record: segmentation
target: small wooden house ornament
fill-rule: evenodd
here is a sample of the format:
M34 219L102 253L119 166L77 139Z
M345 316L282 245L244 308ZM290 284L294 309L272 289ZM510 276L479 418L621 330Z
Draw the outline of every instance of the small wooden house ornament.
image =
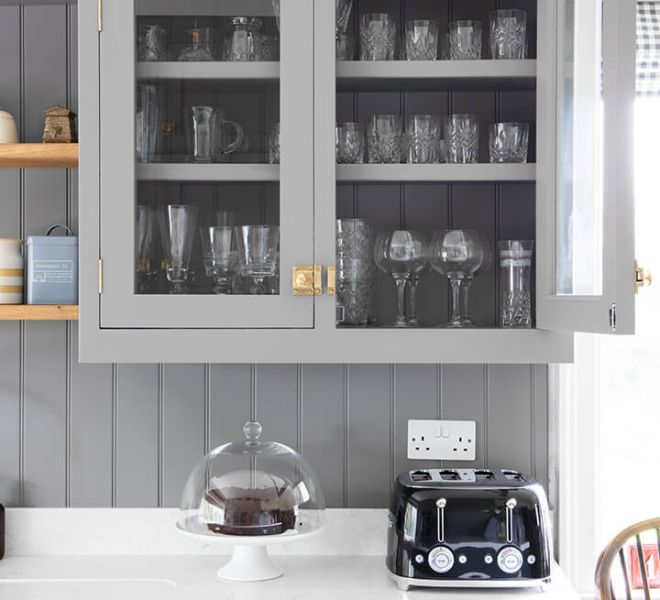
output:
M72 143L77 142L77 134L75 120L77 115L68 108L57 106L45 110L45 123L42 141L45 143Z

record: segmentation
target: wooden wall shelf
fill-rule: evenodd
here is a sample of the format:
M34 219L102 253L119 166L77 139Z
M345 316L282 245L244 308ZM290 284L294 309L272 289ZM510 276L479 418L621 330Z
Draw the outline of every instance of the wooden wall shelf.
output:
M57 320L61 321L74 320L78 320L78 306L74 305L0 305L0 321L18 321L22 320L35 321Z
M79 144L39 143L22 143L20 144L0 144L0 167L7 168L78 168Z

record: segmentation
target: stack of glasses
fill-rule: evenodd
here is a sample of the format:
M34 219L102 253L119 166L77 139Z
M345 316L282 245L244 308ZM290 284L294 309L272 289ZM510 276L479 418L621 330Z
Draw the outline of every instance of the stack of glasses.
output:
M372 229L364 219L338 219L336 223L336 269L337 323L343 326L363 327L374 321L375 317L374 303L375 267L373 259L374 233Z

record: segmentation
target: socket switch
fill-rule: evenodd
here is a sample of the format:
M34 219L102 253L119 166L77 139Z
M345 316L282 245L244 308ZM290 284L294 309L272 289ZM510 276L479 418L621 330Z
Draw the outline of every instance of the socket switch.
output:
M476 422L470 421L413 420L408 420L408 459L416 460L420 459L433 460L472 461L476 460Z

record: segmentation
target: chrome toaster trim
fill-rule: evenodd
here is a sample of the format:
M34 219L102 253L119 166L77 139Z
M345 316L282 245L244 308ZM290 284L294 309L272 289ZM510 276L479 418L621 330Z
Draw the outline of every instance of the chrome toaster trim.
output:
M550 583L551 577L537 580L505 579L469 580L445 580L423 579L408 578L396 575L388 570L388 575L396 584L401 591L406 591L413 587L440 588L459 588L502 589L541 588Z

